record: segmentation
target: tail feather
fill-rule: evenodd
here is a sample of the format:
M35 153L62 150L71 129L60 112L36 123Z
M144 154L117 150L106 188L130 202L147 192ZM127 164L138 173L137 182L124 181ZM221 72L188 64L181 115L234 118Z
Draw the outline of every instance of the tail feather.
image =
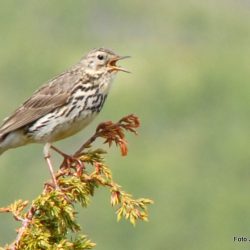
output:
M5 146L4 148L4 144L3 146L4 143L4 140L5 138L3 134L0 134L0 156L2 154L7 150Z
M4 153L6 150L5 149L0 147L0 155Z

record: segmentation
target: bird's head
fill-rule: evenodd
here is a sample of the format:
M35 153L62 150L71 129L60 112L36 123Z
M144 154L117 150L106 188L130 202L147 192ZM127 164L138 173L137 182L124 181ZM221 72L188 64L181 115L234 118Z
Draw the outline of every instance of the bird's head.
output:
M86 68L86 71L88 71L88 73L107 73L105 72L113 73L117 73L118 71L129 72L129 71L115 64L120 60L123 59L130 57L128 56L120 56L108 49L100 48L99 49L95 49L89 52L82 60Z

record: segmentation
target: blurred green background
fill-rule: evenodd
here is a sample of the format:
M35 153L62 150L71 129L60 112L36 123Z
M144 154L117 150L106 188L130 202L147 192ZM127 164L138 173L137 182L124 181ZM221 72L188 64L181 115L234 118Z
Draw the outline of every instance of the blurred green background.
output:
M138 250L142 249L173 250L250 249L250 242L245 243L233 242L233 236L245 236L250 238L250 37L250 2L246 0L199 1L201 0L175 1L160 0L156 1L120 1L82 1L78 0L70 1L63 0L57 1L23 1L1 1L0 18L1 41L0 53L0 118L4 118L26 99L41 84L73 64L90 49L102 46L110 48L122 55L131 55L132 59L121 62L123 66L131 70L132 74L119 73L103 111L91 126L80 134L56 144L68 152L72 152L92 133L99 122L109 120L116 120L127 114L134 113L140 117L142 125L138 137L129 136L129 155L125 158L121 157L118 149L111 149L107 161L111 167L115 178L127 191L138 197L150 197L156 202L149 210L150 215L148 223L139 223L135 228L125 221L117 224L114 209L110 207L108 191L98 190L88 209L79 209L79 217L84 230L97 245L96 250L117 249L125 249ZM43 188L43 184L50 176L43 159L41 145L32 145L7 152L0 157L0 206L4 206L20 198L30 200L36 197ZM0 246L14 239L17 225L9 215L0 213ZM59 164L59 158L54 156L55 163Z

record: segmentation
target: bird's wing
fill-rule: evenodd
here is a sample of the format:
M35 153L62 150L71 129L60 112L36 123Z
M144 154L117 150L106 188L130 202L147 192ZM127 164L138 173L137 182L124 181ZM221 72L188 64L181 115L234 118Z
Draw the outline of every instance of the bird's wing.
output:
M27 125L35 121L41 117L47 114L56 108L65 104L70 96L70 91L74 85L77 80L77 74L72 74L72 72L67 72L60 75L52 80L48 83L44 85L39 89L10 116L6 118L4 122L0 128L0 136L1 136L15 130Z

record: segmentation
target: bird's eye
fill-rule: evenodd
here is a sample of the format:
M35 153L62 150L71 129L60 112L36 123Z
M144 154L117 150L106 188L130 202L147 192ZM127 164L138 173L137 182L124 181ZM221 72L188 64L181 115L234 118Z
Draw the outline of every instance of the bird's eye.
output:
M96 57L100 60L103 60L104 58L104 56L100 54Z

